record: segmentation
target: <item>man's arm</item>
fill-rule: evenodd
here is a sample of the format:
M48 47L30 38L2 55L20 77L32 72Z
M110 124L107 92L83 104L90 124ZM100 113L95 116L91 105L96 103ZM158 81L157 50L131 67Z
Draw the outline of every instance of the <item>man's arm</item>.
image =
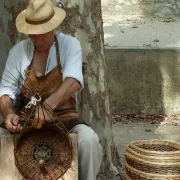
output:
M2 114L4 118L8 115L11 114L13 114L14 113L12 107L13 109L13 103L11 99L10 99L8 95L4 95L0 97L0 111Z
M20 80L20 74L19 64L17 60L21 59L16 57L17 53L19 55L20 50L15 47L10 50L6 64L1 80L0 85L0 112L3 115L5 124L6 127L9 131L14 132L19 130L18 120L19 116L16 115L13 111L13 105L16 99L16 95L19 92L20 88L17 82L21 81Z
M67 78L62 84L52 95L48 97L45 101L52 109L54 109L58 106L56 105L61 105L65 103L68 100L79 90L81 86L79 82L76 79L72 78ZM32 125L34 128L38 128L38 129L42 128L42 125L45 124L45 120L49 120L51 118L44 110L44 113L40 107L35 113L35 117L32 123Z
M74 95L81 87L80 83L75 79L73 78L67 78L62 84L52 95L48 97L45 101L52 109L54 109L58 106L56 105L62 105Z

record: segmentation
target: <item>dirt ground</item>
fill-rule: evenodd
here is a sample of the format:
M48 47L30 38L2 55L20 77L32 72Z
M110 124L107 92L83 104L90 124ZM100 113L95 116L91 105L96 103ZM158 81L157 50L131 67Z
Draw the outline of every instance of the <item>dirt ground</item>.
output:
M151 16L147 17L140 15L131 15L133 14L121 16L116 13L111 12L107 9L103 11L103 22L105 43L105 47L109 49L113 48L114 49L130 49L134 48L137 49L141 48L146 49L144 48L165 49L175 49L173 48L180 49L180 32L179 34L180 26L180 17L175 17L169 16L163 17Z
M103 13L104 30L105 48L110 49L175 49L180 49L180 18L176 17L166 17L162 18L153 16L149 17L131 15L121 16L112 12L106 10ZM136 115L116 115L112 114L114 120L112 128L113 128L114 140L117 147L118 152L121 158L122 167L122 171L124 171L124 152L126 145L133 141L137 140L148 139L164 139L172 141L180 142L180 115L170 117L164 116L158 116ZM108 176L106 179L108 180Z
M117 147L118 152L121 158L122 168L122 172L124 169L124 151L127 145L133 141L137 140L141 140L158 139L167 140L180 143L180 117L179 115L175 116L152 116L152 114L149 118L148 116L144 117L137 115L122 115L120 116L114 116L113 129L114 140Z
M125 160L124 153L126 146L130 143L137 140L143 140L156 139L167 140L172 142L176 142L180 143L180 115L172 116L163 116L161 115L157 116L140 114L140 115L131 114L128 115L115 115L111 118L113 118L113 122L112 129L113 129L114 141L116 145L120 158L120 161L122 166L120 170L121 175L125 172L124 169L124 164ZM107 168L107 172L103 174L102 173L98 176L97 180L111 180L111 174ZM118 175L117 180L121 180L123 178L119 176Z

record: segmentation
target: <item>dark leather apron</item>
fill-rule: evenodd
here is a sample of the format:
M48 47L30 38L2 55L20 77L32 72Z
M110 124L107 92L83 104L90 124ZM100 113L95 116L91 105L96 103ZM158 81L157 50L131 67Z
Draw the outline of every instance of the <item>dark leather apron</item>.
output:
M42 98L44 100L59 88L63 82L60 62L60 58L58 42L56 35L55 37L56 52L57 66L55 67L49 72L45 75L38 77L37 78L36 73L32 65L32 61L28 68L26 72L26 78L24 82L24 84L21 91L21 100L22 98L21 106L16 113L23 117L23 111L25 106L31 101L31 96L33 95L29 92L32 91L40 95ZM63 123L68 132L70 130L76 125L79 124L85 124L80 115L76 110L76 103L73 97L72 96L69 100L62 105L58 105L54 110L59 120L60 121L56 123ZM31 118L32 120L34 117L34 113Z

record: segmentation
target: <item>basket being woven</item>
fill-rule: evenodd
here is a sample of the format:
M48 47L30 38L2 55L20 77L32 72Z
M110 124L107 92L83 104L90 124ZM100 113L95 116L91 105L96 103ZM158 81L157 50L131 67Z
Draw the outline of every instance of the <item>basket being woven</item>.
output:
M54 125L46 125L41 129L37 130L33 128L26 129L21 135L19 139L15 148L15 161L16 165L23 177L27 180L31 180L50 179L55 180L59 178L64 175L67 170L71 167L72 159L72 145L69 136Z
M180 180L180 144L167 141L155 140L144 140L140 141L135 141L128 145L125 151L125 156L127 164L126 165L126 174L132 179L150 179L155 178L159 176L162 178L160 179L167 178L166 179L170 176L172 180L175 179L179 178ZM141 178L135 176L139 175ZM140 176L144 173L143 177ZM131 170L133 169L134 171Z

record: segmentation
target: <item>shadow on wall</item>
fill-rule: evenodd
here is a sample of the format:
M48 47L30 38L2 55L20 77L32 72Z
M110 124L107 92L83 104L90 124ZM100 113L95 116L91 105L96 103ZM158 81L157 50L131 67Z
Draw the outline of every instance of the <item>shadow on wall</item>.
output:
M110 99L110 108L112 114L142 113L153 114L163 114L170 115L180 113L180 66L178 66L180 63L180 55L177 51L155 50L116 50L110 49L106 51L106 61L108 69L108 84Z

